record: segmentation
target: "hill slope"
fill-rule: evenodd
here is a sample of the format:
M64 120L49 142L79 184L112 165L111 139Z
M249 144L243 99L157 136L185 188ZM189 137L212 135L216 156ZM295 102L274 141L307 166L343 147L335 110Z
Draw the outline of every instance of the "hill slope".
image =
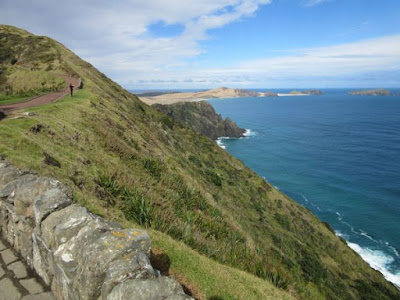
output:
M34 36L13 27L0 26L0 40L7 40L7 48L1 49L2 67L9 76L14 72L8 52L19 54L14 49L26 46L25 40L46 42L55 56L45 63L34 55L20 63L19 69L37 64L47 72L73 75L84 79L85 88L73 97L67 97L59 102L29 109L37 114L19 119L3 119L0 123L0 154L18 166L33 169L41 174L56 177L73 189L75 201L104 217L122 222L127 226L136 223L148 228L156 248L154 259L164 261L160 265L170 265L169 271L184 283L200 298L218 297L225 299L291 298L291 295L305 299L400 299L400 292L378 272L373 270L323 223L309 211L272 187L261 178L206 137L176 123L166 115L146 105L61 45L51 39ZM261 280L249 274L257 275Z

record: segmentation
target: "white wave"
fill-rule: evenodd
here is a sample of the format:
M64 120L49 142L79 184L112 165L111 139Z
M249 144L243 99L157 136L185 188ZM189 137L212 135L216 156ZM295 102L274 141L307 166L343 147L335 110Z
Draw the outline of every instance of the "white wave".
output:
M216 141L217 145L223 149L226 149L226 146L222 143L221 138L218 138Z
M396 257L400 258L400 255L396 248L392 246L387 242L385 242L385 244L396 256Z
M337 230L335 230L335 234L340 237L344 239L347 239L349 237L345 234L344 234Z
M280 190L280 188L278 186L274 185L274 188L278 190Z
M386 279L394 284L400 289L400 272L393 273L389 270L389 266L395 259L391 256L386 254L382 251L378 250L374 250L367 248L363 248L359 245L355 243L347 242L348 246L356 252L374 269L379 271L383 274Z
M304 194L301 194L301 195L307 204L308 203L309 203L319 211L321 211L320 207L311 202Z
M245 133L242 135L245 137L256 136L254 135L258 134L250 129L245 129Z
M342 215L338 212L336 212L337 217L338 215L338 220L341 221L342 221Z
M361 230L360 231L360 235L361 235L371 240L372 241L376 242L374 243L379 243L379 242L367 234L365 231Z

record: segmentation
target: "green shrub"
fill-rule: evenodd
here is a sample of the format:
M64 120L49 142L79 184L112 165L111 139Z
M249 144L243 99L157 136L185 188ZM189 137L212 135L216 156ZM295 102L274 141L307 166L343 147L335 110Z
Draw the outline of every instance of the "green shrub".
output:
M144 159L143 160L143 167L148 171L150 175L159 179L161 177L162 169L161 163L159 160L151 158L146 158Z
M111 196L116 197L118 196L121 190L121 189L118 183L114 177L115 176L110 176L106 174L103 174L98 177L97 182L100 186L106 190Z
M154 210L148 199L136 189L134 188L132 189L124 189L123 191L122 198L124 202L124 207L123 209L126 219L135 221L141 225L147 227L151 227L152 216Z

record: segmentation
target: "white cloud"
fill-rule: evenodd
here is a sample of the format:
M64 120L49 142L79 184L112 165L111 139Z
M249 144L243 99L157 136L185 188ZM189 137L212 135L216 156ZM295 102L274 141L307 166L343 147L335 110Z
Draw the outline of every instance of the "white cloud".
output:
M374 84L385 86L400 84L400 35L390 36L360 41L346 44L324 47L292 50L292 55L255 60L245 61L231 68L198 70L194 71L161 71L153 79L158 80L157 85L141 76L141 85L158 86L167 86L171 84L184 87L221 86L219 85L234 86L266 87L271 86L296 86L307 85L311 87L318 85L324 85L335 84L345 86L351 85L352 80L356 79L369 85ZM131 82L126 82L127 85L135 86L135 81L133 77Z
M165 70L181 65L185 59L194 57L204 52L199 42L208 38L207 33L210 29L218 28L246 17L252 16L261 5L269 4L271 0L155 0L122 0L118 1L100 0L71 0L67 2L58 0L1 0L0 5L0 18L3 23L19 26L35 33L50 36L60 41L70 48L83 58L88 60L114 79L118 81L135 74L147 73L148 78L154 71ZM184 26L184 30L180 35L168 38L162 37L155 37L149 34L148 27L152 23L160 21L170 24L180 24Z
M71 0L66 3L60 0L0 0L0 18L4 24L12 24L36 33L50 36L58 40L89 61L112 78L128 88L157 87L187 88L208 87L223 85L234 86L253 86L296 85L301 79L306 82L337 80L338 76L350 80L357 75L363 78L376 78L375 74L398 74L400 69L400 35L391 36L328 47L289 50L288 55L271 58L245 61L229 68L202 69L186 62L205 52L200 42L208 38L209 30L222 27L228 24L254 15L261 5L269 4L272 0L145 0L121 0L117 1L101 0ZM172 37L157 37L149 32L149 25L161 21L168 24L180 24L185 29L177 35ZM398 76L391 76L390 81L400 85ZM310 0L307 5L315 5L325 0Z
M310 7L320 4L324 2L328 2L333 0L307 0L305 3L305 5Z

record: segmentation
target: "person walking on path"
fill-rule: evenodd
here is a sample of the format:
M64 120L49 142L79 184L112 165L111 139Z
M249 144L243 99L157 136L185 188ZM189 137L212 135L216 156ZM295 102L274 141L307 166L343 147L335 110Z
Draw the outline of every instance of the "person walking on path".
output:
M70 89L71 97L73 96L73 91L74 87L71 83L69 86Z

